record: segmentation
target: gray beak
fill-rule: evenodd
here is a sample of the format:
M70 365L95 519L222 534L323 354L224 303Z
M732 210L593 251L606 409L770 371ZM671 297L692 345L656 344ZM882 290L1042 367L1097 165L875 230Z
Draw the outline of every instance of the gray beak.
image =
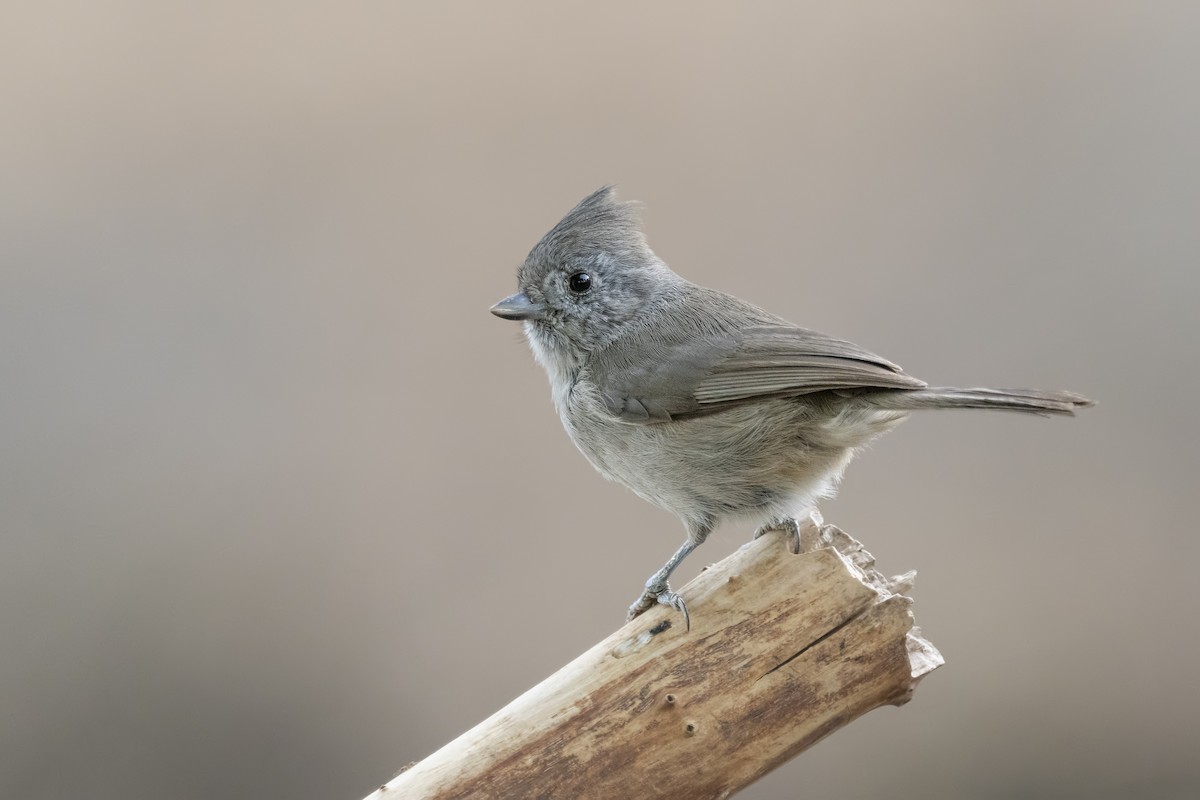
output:
M542 318L545 309L543 305L534 303L523 293L519 292L504 299L492 306L490 310L493 314L504 319L513 320L534 320Z

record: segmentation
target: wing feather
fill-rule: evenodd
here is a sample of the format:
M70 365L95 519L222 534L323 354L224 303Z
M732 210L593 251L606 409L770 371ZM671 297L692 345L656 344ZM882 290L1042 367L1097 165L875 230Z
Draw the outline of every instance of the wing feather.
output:
M926 387L925 383L904 373L898 366L849 342L811 330L792 326L764 326L747 328L740 332L737 347L715 366L694 389L693 396L702 405L734 402L764 396L797 395L830 390L864 388L890 388L913 389Z
M818 392L872 388L921 389L927 384L902 372L900 367L849 342L811 330L783 324L764 324L696 339L629 351L618 348L593 365L592 376L600 389L604 405L617 417L630 423L651 424L708 413L770 397L790 397Z

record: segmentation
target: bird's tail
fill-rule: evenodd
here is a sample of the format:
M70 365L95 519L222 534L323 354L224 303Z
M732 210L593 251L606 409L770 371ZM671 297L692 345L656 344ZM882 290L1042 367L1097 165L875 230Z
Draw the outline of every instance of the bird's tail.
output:
M1076 410L1092 406L1094 402L1083 396L1072 392L1017 389L1007 389L931 387L917 390L886 390L868 393L862 397L878 408L901 410L956 408L972 408L1010 410L1047 416L1052 414L1073 415Z

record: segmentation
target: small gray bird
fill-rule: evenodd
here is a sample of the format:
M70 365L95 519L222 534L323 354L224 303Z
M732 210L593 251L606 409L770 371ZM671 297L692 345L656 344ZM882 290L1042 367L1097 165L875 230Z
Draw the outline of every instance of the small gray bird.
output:
M490 308L500 318L521 321L535 357L548 373L554 404L571 439L600 473L682 519L687 540L647 582L642 596L628 609L629 620L659 603L687 614L686 602L667 585L671 572L723 519L747 519L763 532L780 528L799 540L798 516L821 498L832 496L843 471L859 449L918 409L987 408L1066 416L1093 403L1076 393L1027 390L931 388L892 363L849 342L794 325L734 296L693 284L673 272L646 244L633 204L618 201L611 186L587 196L536 244L518 271L518 292Z

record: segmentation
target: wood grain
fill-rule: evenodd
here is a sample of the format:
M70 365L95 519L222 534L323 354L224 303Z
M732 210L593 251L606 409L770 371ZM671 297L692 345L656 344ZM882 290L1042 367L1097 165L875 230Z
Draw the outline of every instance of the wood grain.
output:
M605 798L726 798L872 708L906 703L920 678L943 663L940 655L913 625L910 599L901 594L911 586L913 573L888 580L874 570L872 557L854 539L815 517L807 522L802 540L816 548L795 556L780 533L763 536L702 573L682 590L691 610L692 630L686 631L680 614L661 607L632 621L489 718L402 773L370 796L370 800L401 798Z

